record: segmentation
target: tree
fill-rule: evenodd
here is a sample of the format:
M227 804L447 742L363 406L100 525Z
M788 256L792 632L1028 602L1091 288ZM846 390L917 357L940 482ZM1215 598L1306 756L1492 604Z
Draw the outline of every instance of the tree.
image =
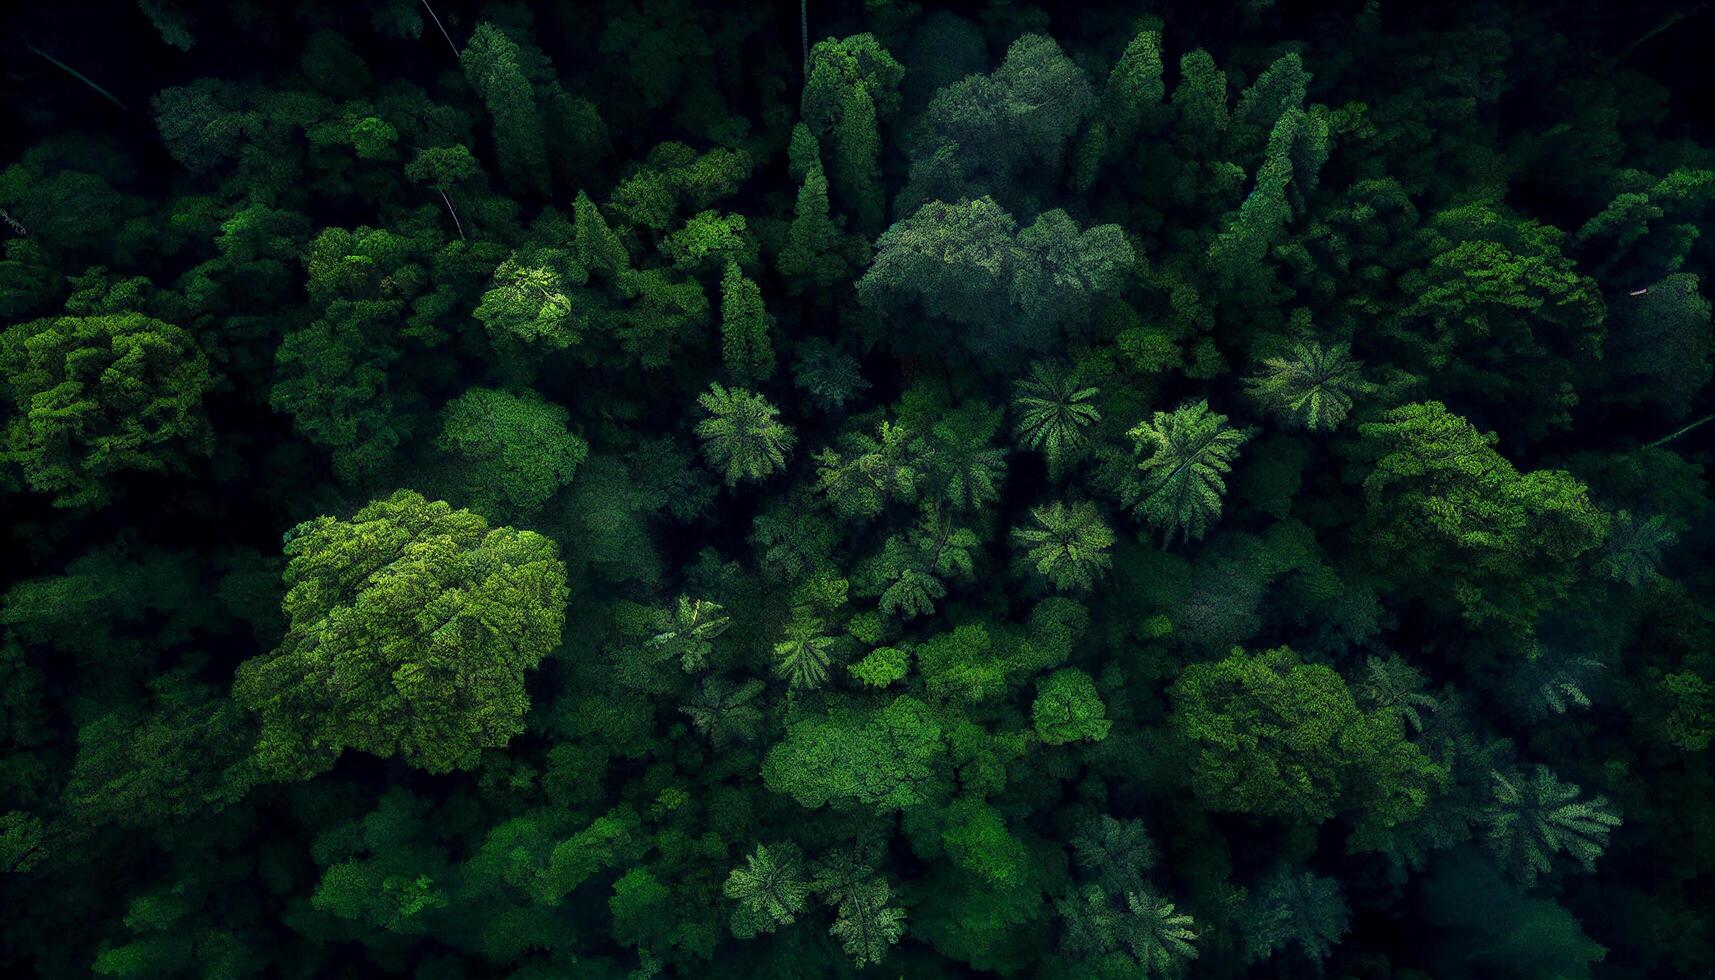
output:
M777 256L776 267L786 280L789 294L798 295L811 288L822 289L844 280L851 266L850 252L839 222L830 216L827 179L818 158L810 164L798 193L793 219L787 231L786 243Z
M798 360L793 369L795 387L804 390L817 405L825 410L838 410L869 387L869 383L862 375L857 360L821 338L813 338L799 349Z
M95 316L64 316L17 324L0 333L0 398L15 410L5 424L0 460L19 468L33 490L52 495L55 507L98 507L112 498L114 475L128 471L183 473L193 458L212 454L214 441L202 402L215 383L206 355L187 331L136 312Z
M775 357L769 335L774 319L765 309L759 288L754 281L744 276L737 262L729 262L722 277L722 358L729 372L742 383L751 384L767 380L774 373Z
M1563 471L1540 470L1521 474L1493 448L1496 436L1483 433L1436 401L1391 409L1377 421L1360 425L1363 455L1375 466L1363 483L1368 507L1363 526L1394 576L1448 596L1473 624L1496 621L1528 636L1538 615L1565 592L1577 572L1576 560L1599 545L1607 532L1607 519L1590 503L1585 486Z
M754 703L764 688L763 682L754 679L738 685L720 677L708 677L681 711L689 717L697 731L709 739L712 746L719 752L732 744L754 742L760 731L763 713Z
M722 888L723 894L739 903L732 916L732 932L739 938L751 938L759 934L772 932L780 926L792 924L805 907L811 884L802 876L802 858L796 847L790 844L775 845L772 849L759 843L745 859L745 865L732 869Z
M1605 337L1605 308L1595 284L1559 249L1565 235L1557 229L1472 203L1437 214L1422 233L1423 247L1433 255L1426 267L1408 274L1400 284L1412 300L1395 322L1382 327L1409 356L1412 369L1426 374L1432 394L1442 400L1496 410L1525 436L1539 439L1548 429L1568 426L1578 383L1592 371Z
M78 752L63 795L73 817L92 826L116 825L129 828L159 827L209 813L241 798L255 779L249 764L250 731L242 710L222 694L194 681L187 671L176 671L153 679L151 711L128 706L109 712L78 729Z
M534 514L562 487L568 484L589 452L587 442L567 430L569 414L565 408L548 402L532 391L517 394L497 389L473 387L442 408L442 427L435 446L456 460L465 498L474 509L501 519L522 519Z
M1072 668L1065 668L1055 672L1042 682L1032 706L1032 714L1035 731L1045 744L1058 745L1081 740L1100 741L1106 738L1113 724L1105 716L1106 708L1098 695L1092 678L1085 672Z
M1107 814L1083 822L1072 839L1074 864L1084 873L1093 875L1097 884L1108 894L1124 894L1143 890L1145 883L1144 874L1155 866L1157 858L1155 846L1141 820L1119 820Z
M1077 372L1053 362L1034 362L1028 377L1015 383L1013 405L1017 418L1014 431L1021 447L1042 452L1047 460L1050 480L1059 480L1084 452L1089 442L1086 430L1101 420L1100 412L1093 403L1099 392L1098 387L1081 385Z
M1069 506L1059 502L1031 509L1031 523L1013 531L1014 546L1019 550L1018 565L1043 578L1059 592L1087 592L1111 565L1109 550L1117 540L1092 502L1084 501Z
M1051 347L1062 322L1077 322L1096 296L1117 287L1136 257L1118 226L1104 225L1081 230L1064 211L1047 211L1021 232L1012 216L990 197L954 202L932 201L885 231L877 241L875 259L856 287L864 305L901 321L916 314L945 320L962 328L958 338L972 353L993 361L1014 351ZM942 339L938 332L919 336L895 330L887 335L889 346L913 354Z
M1397 654L1366 658L1362 680L1354 689L1357 698L1366 710L1394 712L1406 722L1413 733L1424 730L1424 715L1437 711L1439 704L1435 697L1423 692L1426 682L1422 675Z
M1606 850L1609 832L1622 822L1602 796L1583 802L1578 786L1561 782L1547 766L1536 765L1531 774L1493 771L1493 802L1486 815L1487 829L1486 843L1503 865L1528 887L1534 884L1539 876L1552 870L1552 858L1563 851L1577 860L1587 872L1594 870L1595 861Z
M1696 393L1708 384L1712 375L1710 334L1711 304L1701 295L1699 277L1682 271L1644 287L1642 292L1615 301L1605 357L1612 375L1625 386L1619 395L1626 402L1645 402L1659 406L1677 419L1688 415Z
M1325 666L1302 664L1290 649L1280 648L1252 655L1236 650L1222 661L1191 664L1171 688L1173 729L1188 741L1191 787L1208 807L1307 823L1319 823L1346 809L1362 808L1364 820L1386 827L1411 817L1426 804L1437 770L1416 746L1406 740L1396 715L1386 710L1362 711L1341 676Z
M761 396L742 388L724 388L716 383L697 400L710 416L697 424L696 433L703 441L703 453L730 486L742 479L758 480L785 466L787 457L796 441L790 428L778 420L779 411Z
M1164 83L1160 31L1140 31L1127 45L1108 77L1102 99L1103 120L1113 132L1118 146L1129 147L1146 128L1152 128L1159 115L1166 92Z
M491 22L478 23L460 59L467 78L493 117L496 154L502 171L515 184L541 195L549 193L548 160L540 114L531 85L520 64L522 56L518 45Z
M1128 434L1134 445L1139 473L1127 487L1126 501L1133 513L1171 542L1176 536L1184 540L1200 539L1220 516L1226 476L1249 434L1226 425L1228 417L1210 411L1206 401L1182 404L1171 412L1156 412L1151 420L1137 424Z
M695 673L706 669L713 640L723 634L731 624L722 605L705 599L695 599L681 595L674 606L655 611L647 628L648 638L645 645L657 659L677 663L685 673Z
M796 611L786 630L786 638L774 646L776 674L786 679L793 690L815 689L827 683L830 650L835 638L823 634L823 623L805 608Z
M921 443L907 426L883 420L878 426L874 437L860 431L847 433L839 440L838 449L825 449L816 454L818 486L836 513L845 518L872 518L880 514L890 502L912 502L918 497Z
M943 503L954 511L980 510L998 500L1005 471L1005 451L994 446L993 441L1001 423L1001 413L981 405L969 405L943 416L931 425L919 448L917 485L929 497Z
M1062 946L1072 955L1102 965L1100 975L1127 975L1148 978L1171 978L1183 976L1191 961L1197 958L1195 922L1189 914L1177 911L1176 905L1146 888L1123 895L1123 906L1096 884L1087 884L1055 904L1067 926Z
M1351 410L1354 395L1364 389L1360 375L1361 363L1350 359L1348 345L1336 344L1326 347L1313 341L1295 344L1288 356L1263 359L1261 373L1246 381L1251 397L1286 424L1315 432L1334 431Z
M1333 946L1350 928L1349 912L1335 880L1306 872L1295 872L1282 865L1257 887L1243 917L1246 957L1253 961L1262 960L1288 944L1295 944L1309 960L1319 963L1328 957Z
M847 888L838 904L835 921L829 932L840 940L843 948L857 967L879 963L887 954L889 947L897 943L904 933L905 910L887 904L890 897L890 888L884 880L872 879Z
M1058 173L1066 145L1097 101L1085 73L1047 35L1027 34L1011 44L1000 67L990 75L971 75L940 90L925 109L913 139L911 176L899 199L912 209L934 199L951 200L987 192L1010 202L1022 173L1032 168L1051 175Z
M472 767L482 749L501 746L520 731L528 702L522 675L559 643L566 601L565 567L553 542L532 532L492 527L478 515L403 490L360 509L349 521L324 516L298 526L286 540L286 634L276 651L241 664L233 689L238 701L261 717L257 756L266 773L285 778L304 778L329 768L346 748L402 758L411 764L436 773Z
M473 315L483 323L502 358L511 361L517 374L527 377L532 373L530 358L581 343L584 326L568 293L572 286L587 281L587 273L571 261L571 255L559 249L531 249L515 253L495 270L492 287L484 293Z
M915 699L903 696L875 711L833 708L818 716L813 714L788 726L785 738L768 752L761 771L769 789L791 796L800 805L811 810L832 802L863 804L881 814L917 805L933 798L938 770L944 759L942 729L930 707Z
M1678 536L1668 527L1665 517L1659 514L1641 518L1623 509L1615 513L1610 534L1598 564L1600 570L1608 579L1635 587L1658 578L1662 552L1676 543Z
M878 231L883 218L884 194L879 167L881 143L877 122L899 107L898 87L905 70L870 33L839 39L829 38L811 48L800 109L809 135L831 141L832 153L827 173L842 200L854 213L857 228L869 236Z

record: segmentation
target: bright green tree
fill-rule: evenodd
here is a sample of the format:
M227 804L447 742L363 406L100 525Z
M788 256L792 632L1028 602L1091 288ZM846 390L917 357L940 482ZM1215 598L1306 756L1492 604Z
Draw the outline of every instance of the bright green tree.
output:
M189 333L178 327L134 312L99 316L65 316L14 325L0 334L0 401L14 408L0 436L0 461L19 468L33 490L53 495L55 507L99 506L112 497L111 477L125 471L182 472L193 458L213 452L213 435L203 409L204 397L215 384L207 357Z
M1106 717L1106 709L1097 692L1092 678L1085 672L1071 667L1056 671L1040 684L1031 711L1036 734L1047 744L1056 745L1082 740L1101 741L1106 738L1113 724Z
M522 675L559 643L567 598L564 567L553 542L534 533L490 526L477 515L403 490L360 509L349 521L324 516L294 528L286 543L286 635L276 651L241 664L233 689L238 701L261 717L258 760L269 774L299 779L327 769L346 748L393 756L435 773L471 767L482 749L503 746L519 731L529 702Z
M1341 676L1325 666L1302 664L1290 649L1281 648L1253 655L1236 650L1224 660L1190 665L1171 688L1173 729L1188 741L1191 786L1208 807L1307 823L1319 823L1342 811L1361 810L1364 818L1385 827L1411 817L1423 807L1436 780L1436 768L1406 737L1396 715L1384 710L1361 710Z

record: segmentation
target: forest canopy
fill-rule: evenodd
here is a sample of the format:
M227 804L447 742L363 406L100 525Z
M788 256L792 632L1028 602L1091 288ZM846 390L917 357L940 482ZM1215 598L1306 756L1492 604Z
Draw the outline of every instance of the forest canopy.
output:
M1407 3L1256 0L1174 3L379 0L15 4L0 16L0 512L0 974L19 977L548 978L963 977L1647 980L1715 974L1715 506L1707 476L1715 449L1715 140L1708 58L1715 8L1693 0Z

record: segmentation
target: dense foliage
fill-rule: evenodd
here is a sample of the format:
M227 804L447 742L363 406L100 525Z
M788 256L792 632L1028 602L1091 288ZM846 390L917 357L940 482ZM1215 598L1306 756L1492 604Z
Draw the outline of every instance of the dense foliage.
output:
M1715 10L1692 0L1431 4L1225 0L1201 4L387 0L17 5L4 15L6 143L0 187L0 974L24 977L930 977L1681 978L1715 972L1715 518L1711 494L1715 148L1707 51Z

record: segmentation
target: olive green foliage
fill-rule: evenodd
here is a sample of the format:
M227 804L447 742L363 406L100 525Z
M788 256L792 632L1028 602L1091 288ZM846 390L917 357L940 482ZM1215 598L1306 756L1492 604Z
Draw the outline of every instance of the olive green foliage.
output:
M435 773L474 766L482 749L503 746L520 731L528 700L522 676L560 641L566 602L565 569L553 542L532 532L490 527L481 517L405 490L360 509L349 521L322 516L295 529L286 544L286 635L277 650L242 664L234 685L236 699L262 719L257 757L266 772L301 779L326 768L347 748L393 756Z
M1447 595L1474 622L1493 620L1527 631L1537 616L1564 593L1581 557L1604 541L1610 520L1589 501L1586 487L1565 471L1545 470L1520 473L1493 448L1496 436L1482 433L1437 401L1397 407L1360 429L1374 467L1363 483L1368 509L1364 523L1395 574L1419 577L1425 588Z
M60 317L18 324L0 333L0 392L11 405L0 459L18 468L34 490L53 495L55 506L76 507L102 504L113 494L112 476L129 471L168 472L182 469L191 457L210 455L214 442L202 402L214 383L208 359L190 334L179 327L130 311L100 316Z

